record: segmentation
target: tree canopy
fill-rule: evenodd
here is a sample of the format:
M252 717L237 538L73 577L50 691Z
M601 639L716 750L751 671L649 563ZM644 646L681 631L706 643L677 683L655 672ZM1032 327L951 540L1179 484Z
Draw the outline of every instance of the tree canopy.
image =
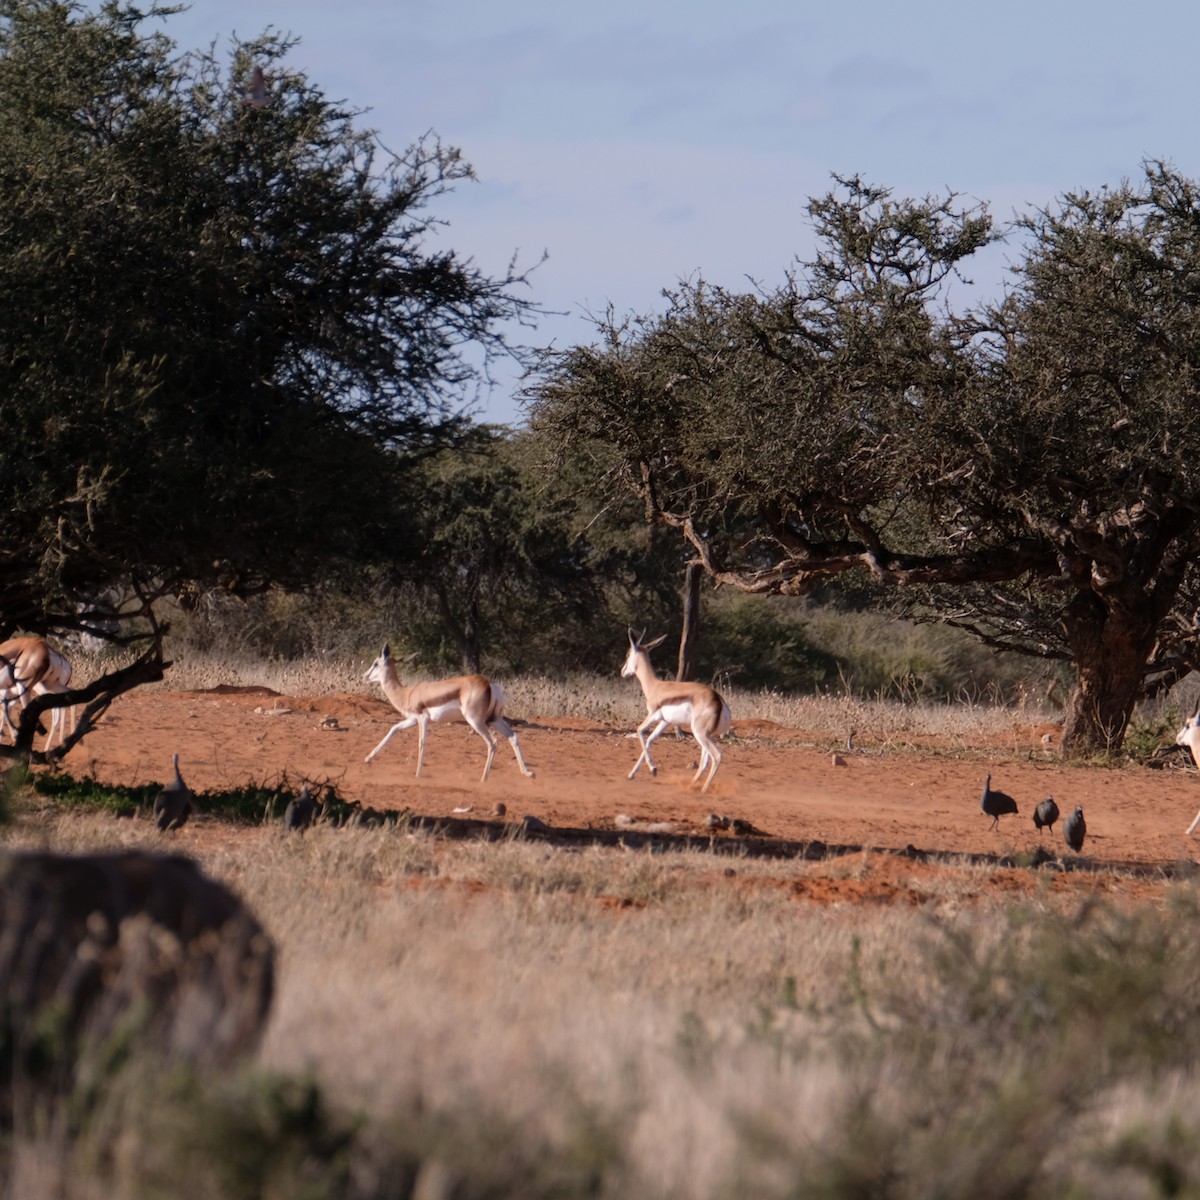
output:
M96 8L54 0L0 0L0 286L7 297L0 323L0 471L10 506L0 539L0 630L71 628L80 602L112 583L132 581L146 596L213 584L240 591L310 578L316 564L405 547L409 527L392 502L396 472L463 433L464 414L491 356L523 353L506 340L505 325L532 316L517 270L491 279L453 249L439 249L435 200L472 173L460 154L430 134L395 154L347 108L287 65L292 42L272 35L233 47L226 62L210 51L180 52L161 27L176 9L109 0ZM264 69L265 96L248 93L255 65Z
M803 595L822 581L854 571L895 589L910 613L960 624L997 648L1070 661L1078 675L1063 744L1074 753L1119 746L1136 700L1197 666L1200 437L1196 385L1200 357L1200 198L1196 186L1163 164L1151 163L1140 182L1072 196L1017 223L1019 258L1004 297L971 311L952 312L947 288L996 233L988 213L953 196L898 201L886 190L849 178L809 205L821 250L776 289L743 294L694 281L670 292L665 313L602 318L596 343L547 356L527 393L532 429L562 456L598 445L596 484L635 493L651 521L677 528L712 578L747 592Z
M682 561L677 539L646 527L631 503L597 509L580 480L571 471L541 471L537 451L526 431L478 425L462 444L426 459L407 477L408 505L415 523L417 548L412 560L398 565L389 576L426 602L415 611L404 637L428 658L469 671L480 671L484 655L511 670L575 670L585 667L609 669L624 640L631 610L675 618Z

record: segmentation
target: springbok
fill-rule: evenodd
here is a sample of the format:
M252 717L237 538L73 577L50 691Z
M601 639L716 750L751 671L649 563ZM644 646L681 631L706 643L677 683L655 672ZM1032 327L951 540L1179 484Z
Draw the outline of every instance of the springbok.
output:
M722 753L716 741L730 728L732 718L728 705L714 689L702 683L659 680L651 665L648 654L665 639L665 635L646 643L629 628L629 652L620 673L623 678L636 676L642 688L648 708L648 716L637 730L642 752L627 778L632 779L644 760L653 775L658 772L650 757L650 745L670 725L689 727L701 750L701 759L692 783L697 782L705 769L710 768L701 791L707 791L722 761ZM646 730L656 722L656 726L647 738Z
M1200 767L1200 699L1192 715L1188 717L1176 738L1176 744L1188 747L1194 762ZM1200 811L1186 830L1185 836L1191 835L1200 822Z
M15 741L16 729L9 715L9 705L15 702L22 712L28 703L30 691L35 695L66 692L72 676L72 667L66 658L41 638L28 636L10 639L0 644L0 734L6 727ZM57 733L61 742L75 727L75 710L73 706L53 708L44 752L49 751Z
M417 683L407 687L400 682L389 646L385 646L364 676L365 681L379 683L387 699L405 718L395 724L364 760L368 763L378 754L396 733L416 725L418 729L418 748L416 777L421 776L428 726L430 722L465 720L487 743L487 757L481 780L486 783L497 751L492 729L499 731L511 744L521 773L532 778L535 774L525 764L517 735L503 716L504 692L500 685L476 674Z

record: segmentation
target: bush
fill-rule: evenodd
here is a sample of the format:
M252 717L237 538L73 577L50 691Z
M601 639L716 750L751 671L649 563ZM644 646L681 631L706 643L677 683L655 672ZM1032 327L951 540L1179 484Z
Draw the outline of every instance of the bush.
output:
M1059 668L1015 655L997 655L965 633L945 626L914 624L878 611L847 611L833 604L720 592L706 594L700 632L697 678L723 685L793 694L832 692L858 697L907 701L977 701L1012 702L1052 691ZM453 640L426 601L413 589L366 582L355 589L327 585L302 594L274 590L242 602L223 595L206 595L189 611L172 614L171 658L199 654L293 662L309 659L321 662L373 658L385 640L399 657L415 653L420 670L449 673L462 671ZM632 614L625 599L614 594L584 620L559 614L551 627L540 624L537 611L519 611L485 640L485 670L502 675L525 674L561 677L591 671L611 675L624 655L627 626L669 635L655 662L661 676L674 674L679 613Z

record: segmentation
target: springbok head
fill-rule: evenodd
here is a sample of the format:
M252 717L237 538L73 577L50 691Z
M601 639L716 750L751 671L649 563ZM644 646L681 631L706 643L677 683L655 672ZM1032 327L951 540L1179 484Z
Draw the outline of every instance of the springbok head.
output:
M630 627L628 631L629 641L629 650L621 671L621 677L632 677L636 672L637 662L639 654L647 654L665 640L666 634L662 635L650 641L645 641L645 632L637 636Z
M1187 746L1190 750L1194 762L1200 767L1200 699L1198 699L1196 707L1191 716L1188 717L1176 738L1176 745Z
M364 676L365 682L383 683L388 668L391 663L390 644L385 644L381 652L368 669Z
M399 660L393 659L390 649L390 644L385 644L381 652L364 675L364 681L378 683L382 685L387 675L389 667L393 667L398 663L400 667L408 666L420 656L419 650Z

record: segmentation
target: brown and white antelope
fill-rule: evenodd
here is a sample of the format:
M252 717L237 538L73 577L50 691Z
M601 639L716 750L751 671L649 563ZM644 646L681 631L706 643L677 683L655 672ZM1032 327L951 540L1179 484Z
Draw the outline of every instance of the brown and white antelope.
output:
M657 770L650 757L650 745L670 724L689 728L701 749L700 763L692 782L696 783L707 767L708 774L701 790L707 791L722 761L722 753L716 741L731 727L731 715L728 705L714 689L702 683L659 680L650 663L649 653L665 639L665 635L646 643L629 629L630 648L621 672L622 677L636 676L642 688L649 712L647 718L637 729L642 752L627 778L632 779L644 760L653 775ZM656 722L656 726L647 738L646 730Z
M66 692L70 683L73 669L67 659L42 638L29 636L9 639L0 644L0 732L7 727L15 741L16 731L9 715L9 705L15 703L22 712L29 702L30 693L38 695ZM51 710L50 726L44 750L50 750L57 732L61 742L75 726L75 707L57 707Z
M487 743L487 757L481 781L487 781L494 760L496 749L492 728L501 733L511 744L520 770L525 776L534 777L523 758L517 735L503 716L504 692L502 686L479 675L468 675L404 686L400 681L389 647L385 645L382 652L364 675L366 681L379 683L391 704L404 715L404 719L396 723L365 759L369 763L384 747L396 733L416 725L418 730L417 778L421 775L428 726L430 722L465 720Z
M1194 762L1200 767L1200 700L1198 700L1196 707L1191 716L1187 718L1182 728L1177 735L1176 740L1177 745L1188 747ZM1185 836L1191 835L1195 828L1200 822L1200 811L1185 831Z

